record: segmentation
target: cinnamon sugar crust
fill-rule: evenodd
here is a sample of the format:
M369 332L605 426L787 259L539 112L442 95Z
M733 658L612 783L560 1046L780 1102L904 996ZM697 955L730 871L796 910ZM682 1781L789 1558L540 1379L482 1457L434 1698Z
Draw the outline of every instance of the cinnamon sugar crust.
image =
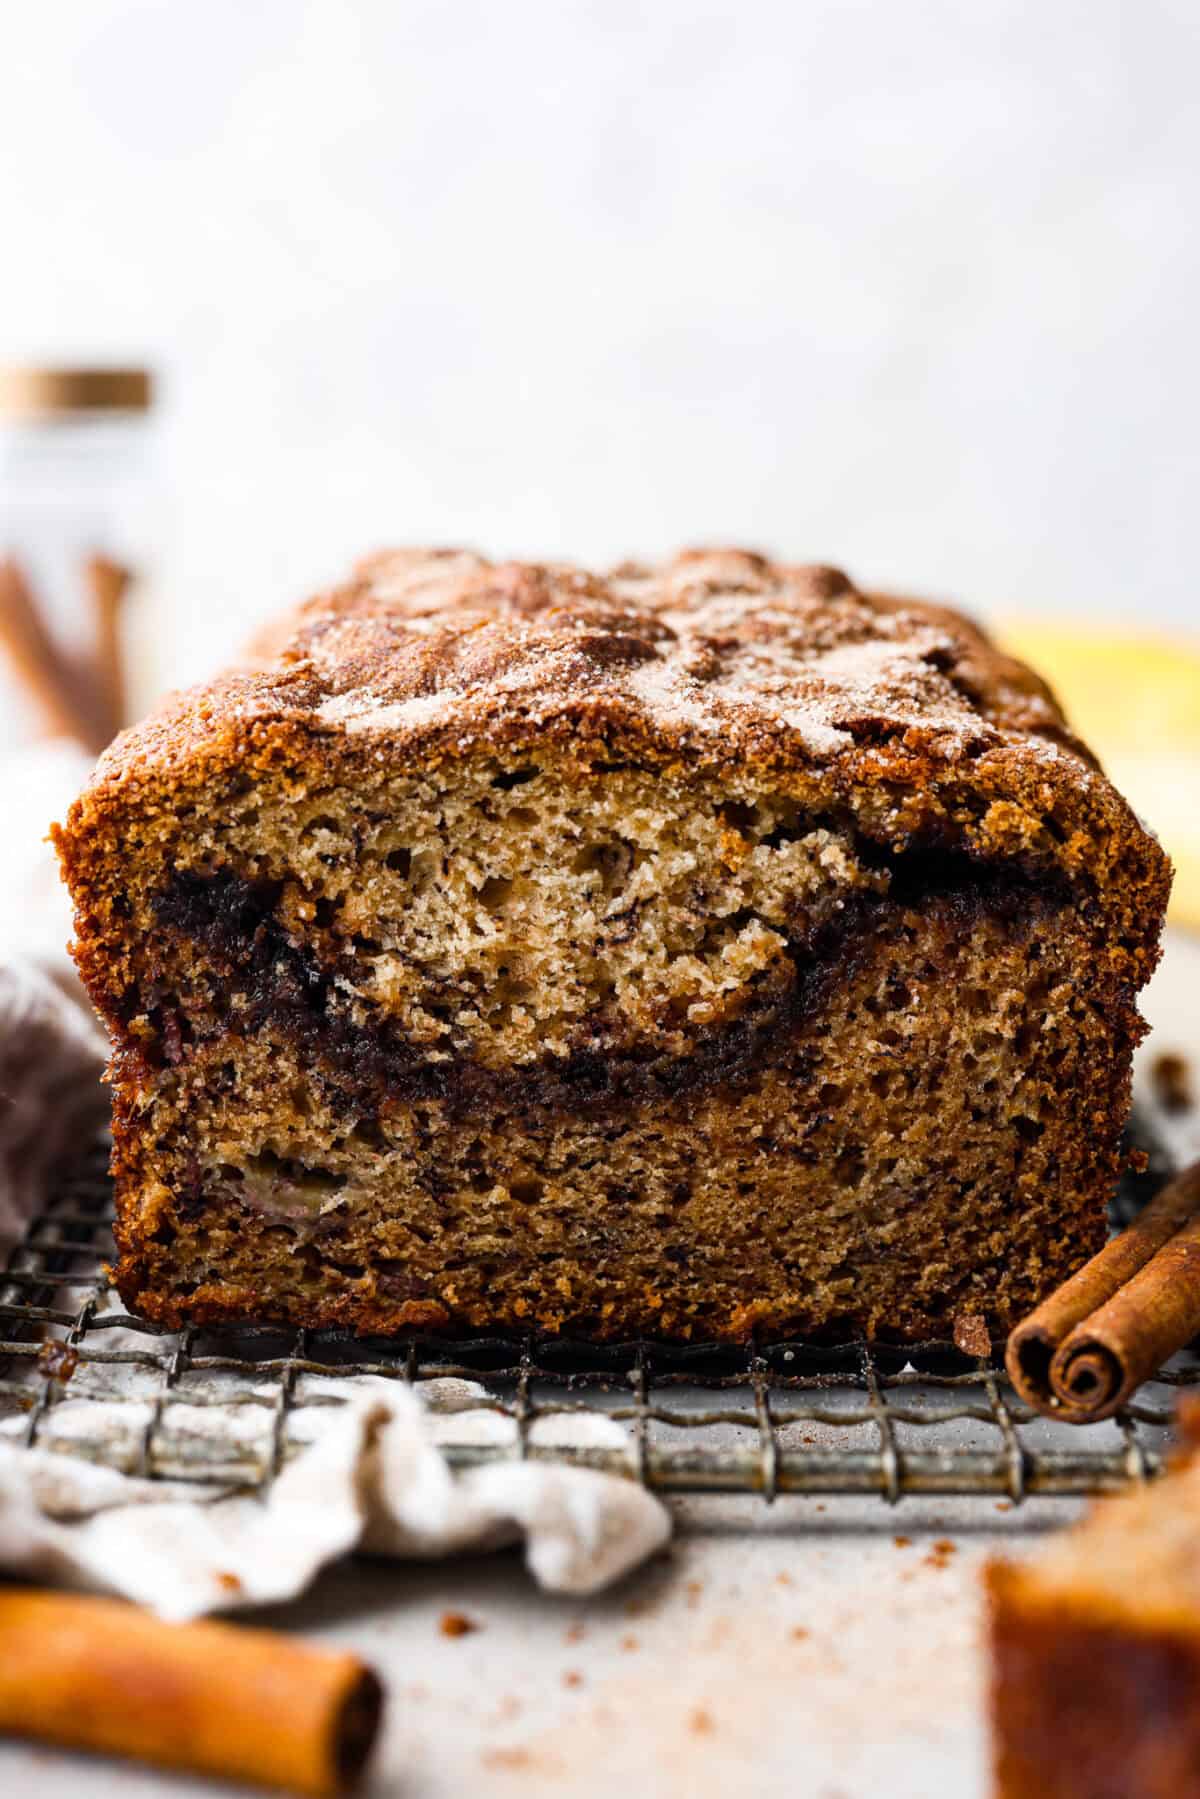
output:
M128 1302L167 1322L252 1315L373 1330L511 1328L726 1338L754 1329L945 1335L967 1313L1001 1329L1099 1244L1127 1103L1138 989L1154 966L1170 873L1163 855L1068 728L1046 685L955 612L859 593L833 569L780 567L745 551L701 551L600 576L563 566L495 565L464 551L381 555L262 635L242 666L181 696L113 745L56 838L77 908L76 961L112 1036L120 1284Z

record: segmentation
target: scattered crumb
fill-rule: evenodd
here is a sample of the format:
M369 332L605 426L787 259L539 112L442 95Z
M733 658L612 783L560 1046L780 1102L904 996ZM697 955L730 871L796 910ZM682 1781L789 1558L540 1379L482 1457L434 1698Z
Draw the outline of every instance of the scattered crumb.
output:
M77 1350L70 1345L57 1339L42 1342L37 1357L39 1373L64 1384L70 1380L78 1365L79 1359Z
M463 1612L448 1610L442 1614L439 1625L440 1633L447 1637L458 1638L483 1628L480 1623Z
M827 1509L825 1502L820 1502L815 1505L815 1511L818 1513L824 1513Z
M635 1651L640 1648L639 1640L636 1635L631 1634L627 1634L620 1639L620 1648L625 1651Z
M1175 1440L1188 1452L1200 1446L1200 1395L1194 1392L1185 1392L1179 1396L1176 1405L1173 1429Z
M1004 1513L1012 1510L1012 1502L1008 1500L1004 1500L995 1503L994 1509L998 1512Z
M528 1768L532 1762L532 1757L528 1749L520 1747L492 1748L484 1751L481 1759L486 1767L518 1770Z
M232 1594L242 1592L243 1582L237 1574L227 1571L217 1571L214 1576L217 1585L224 1592Z
M580 1671L575 1669L565 1670L562 1679L563 1685L568 1688L578 1688L583 1685L584 1677Z
M956 1552L957 1545L951 1540L946 1538L941 1538L934 1541L928 1554L924 1559L924 1565L934 1569L944 1569L948 1564L950 1559Z
M627 1616L634 1617L643 1615L651 1609L652 1600L647 1595L640 1595L627 1600L623 1609Z
M695 1734L711 1734L716 1727L712 1715L706 1707L700 1705L691 1714L689 1720L689 1729Z
M524 1746L517 1745L509 1747L497 1747L484 1750L481 1757L484 1766L498 1770L523 1771L553 1775L562 1773L564 1765L561 1758L543 1750L536 1751Z
M1156 1099L1165 1112L1174 1114L1191 1110L1195 1103L1190 1067L1185 1057L1175 1052L1164 1052L1155 1057L1150 1068L1150 1077Z
M910 1536L899 1534L894 1536L893 1540L895 1548L906 1548L911 1546L912 1540Z
M800 1641L807 1640L811 1634L810 1630L806 1627L797 1625L793 1627L790 1634L793 1640Z
M990 1355L991 1343L985 1317L981 1313L969 1312L956 1315L953 1327L953 1339L956 1346L962 1353L975 1358L985 1358Z
M785 1587L790 1587L794 1584L792 1576L786 1571L780 1571L776 1576L776 1581L778 1585Z
M1147 1172L1150 1166L1150 1156L1144 1148L1134 1147L1127 1152L1126 1161L1126 1167L1131 1174L1143 1174Z
M946 1538L939 1538L933 1543L932 1548L935 1553L947 1557L957 1552L957 1545L953 1540Z
M586 1625L580 1621L576 1621L568 1626L564 1634L564 1641L569 1644L579 1643L583 1639L586 1633Z

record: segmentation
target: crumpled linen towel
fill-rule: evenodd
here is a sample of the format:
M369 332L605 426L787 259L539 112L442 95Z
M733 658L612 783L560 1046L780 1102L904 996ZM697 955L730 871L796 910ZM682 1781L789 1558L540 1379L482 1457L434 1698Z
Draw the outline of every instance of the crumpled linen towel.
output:
M46 835L50 821L61 816L91 770L90 758L69 743L55 741L3 759L0 770L5 798L5 854L0 879L0 1258L6 1255L44 1198L51 1173L64 1156L88 1141L107 1117L107 1098L99 1080L105 1054L103 1035L87 1002L65 948L71 932L71 910Z
M0 965L0 1264L44 1201L53 1171L97 1135L107 1118L108 1100L100 1081L104 1045L95 1022L75 999L32 959L16 958Z
M430 1559L466 1550L492 1550L524 1539L527 1565L543 1588L583 1596L612 1583L662 1546L670 1535L670 1515L646 1489L620 1476L540 1461L498 1461L454 1474L434 1440L430 1417L416 1392L397 1381L365 1376L344 1384L345 1404L323 1409L322 1427L261 1498L244 1494L212 1495L191 1485L138 1479L59 1453L0 1443L0 1565L24 1577L124 1595L173 1620L285 1601L300 1594L326 1564L355 1549L390 1557ZM459 1408L483 1392L463 1385Z

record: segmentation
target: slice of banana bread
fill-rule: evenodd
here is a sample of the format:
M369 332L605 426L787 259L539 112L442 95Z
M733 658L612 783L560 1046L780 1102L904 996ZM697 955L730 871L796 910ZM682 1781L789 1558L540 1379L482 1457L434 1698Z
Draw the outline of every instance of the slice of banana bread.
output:
M996 1799L1200 1799L1200 1456L1193 1451L1159 1482L1102 1503L1027 1565L996 1561L987 1570L992 1661L991 1710Z
M1138 989L1154 966L1169 877L1164 856L1065 725L1047 688L953 612L859 593L835 570L776 566L746 551L703 551L598 577L567 567L497 565L459 551L385 554L269 632L251 662L167 705L110 749L56 839L77 910L77 964L111 1034L120 1289L130 1305L165 1323L255 1317L368 1330L509 1328L726 1340L761 1332L861 1332L902 1339L1007 1326L1100 1245L1126 1115Z

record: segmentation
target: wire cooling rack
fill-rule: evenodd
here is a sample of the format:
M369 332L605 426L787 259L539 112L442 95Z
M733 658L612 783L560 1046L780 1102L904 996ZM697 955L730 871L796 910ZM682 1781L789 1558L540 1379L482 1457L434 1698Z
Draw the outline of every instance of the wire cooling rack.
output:
M165 1332L129 1314L109 1284L111 1194L101 1145L58 1186L52 1201L28 1229L0 1282L0 1440L67 1451L143 1476L262 1488L318 1423L312 1408L341 1403L354 1378L372 1374L419 1384L442 1411L438 1434L452 1465L465 1466L500 1457L556 1458L631 1476L663 1494L874 1494L892 1503L908 1495L974 1495L1010 1499L1110 1491L1159 1471L1175 1389L1200 1383L1200 1360L1192 1351L1178 1358L1110 1423L1080 1429L1035 1417L1015 1396L997 1356L974 1359L941 1342L906 1348L772 1343L735 1350L634 1343L601 1348L562 1340L353 1340L336 1333L253 1328ZM490 1433L456 1432L456 1418L485 1414L498 1429Z

